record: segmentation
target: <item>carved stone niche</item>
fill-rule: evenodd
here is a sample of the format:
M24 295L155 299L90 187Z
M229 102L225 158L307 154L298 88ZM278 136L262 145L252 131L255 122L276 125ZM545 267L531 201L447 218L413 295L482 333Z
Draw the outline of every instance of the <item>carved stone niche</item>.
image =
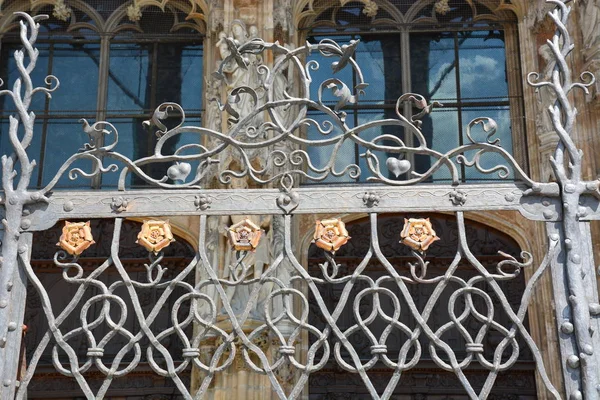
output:
M249 25L255 25L258 20L258 9L257 0L235 0L235 9L239 11L238 18L245 22Z

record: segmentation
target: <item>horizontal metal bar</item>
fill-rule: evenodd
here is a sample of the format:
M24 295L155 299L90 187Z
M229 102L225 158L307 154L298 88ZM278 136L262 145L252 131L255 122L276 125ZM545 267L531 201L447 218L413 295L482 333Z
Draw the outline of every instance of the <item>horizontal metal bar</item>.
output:
M291 200L298 205L291 213L298 214L337 214L375 212L403 212L410 213L491 210L516 210L530 220L556 221L560 219L560 202L558 198L544 198L542 202L538 196L525 196L526 186L517 184L487 185L463 185L458 188L448 185L421 185L409 187L397 187L355 184L346 186L324 187L306 187L294 189L297 198ZM29 213L23 229L36 231L49 228L62 219L77 219L127 217L185 216L202 214L220 215L281 214L285 213L278 205L278 198L284 194L278 189L254 189L234 190L220 189L204 190L198 189L164 190L151 189L127 191L56 191L50 195L50 204L40 203L29 207Z

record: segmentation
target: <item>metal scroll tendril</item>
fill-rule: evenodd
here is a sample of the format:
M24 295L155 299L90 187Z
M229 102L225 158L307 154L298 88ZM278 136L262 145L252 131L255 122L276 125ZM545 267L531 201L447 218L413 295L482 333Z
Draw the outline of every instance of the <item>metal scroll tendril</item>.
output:
M108 121L89 122L82 119L83 131L90 138L78 152L67 159L47 185L36 194L39 199L52 190L65 173L71 180L120 171L118 188L125 191L128 176L133 173L150 186L168 189L181 188L198 188L216 171L220 183L227 184L234 178L248 177L256 184L263 185L275 183L285 189L291 187L300 180L318 181L345 176L356 179L365 173L367 181L403 186L424 182L440 169L446 169L454 186L460 183L459 165L471 167L484 174L494 174L503 179L513 176L531 187L543 185L532 181L496 136L497 124L492 119L484 117L473 120L467 126L468 143L443 153L429 147L421 128L421 119L441 103L429 103L422 95L411 93L403 94L396 102L396 117L367 122L351 128L346 123L345 107L357 104L368 87L360 68L353 57L359 40L342 45L328 39L293 49L256 38L241 44L232 39L227 39L228 54L212 77L225 80L225 66L233 66L245 73L251 68L255 69L255 88L245 85L233 88L223 104L216 98L219 111L229 114L229 127L226 133L203 127L186 125L184 108L175 103L164 103L157 107L150 119L142 124L157 138L152 154L135 160L118 152L119 133L116 127ZM4 169L9 179L17 159L21 164L21 189L25 189L36 163L29 160L25 150L31 142L34 115L28 112L32 94L42 92L48 95L58 88L58 79L52 75L45 79L50 88L41 87L33 89L30 74L37 59L37 52L33 47L38 31L37 18L21 14L27 23L22 25L22 40L30 62L27 66L23 66L23 51L17 51L15 55L21 76L11 91L6 89L0 93L13 98L20 117L11 119L10 138L16 153L4 163ZM343 164L343 148L349 143L358 144L364 151L361 155L366 161L366 173L354 162ZM302 61L314 53L325 59L331 58L332 76L318 83L313 72L321 68L316 60ZM431 166L424 172L415 171L409 160L414 154L431 157ZM404 130L404 139L390 133L368 138L366 131L385 126ZM249 59L270 51L275 61L272 66L252 64ZM335 75L345 69L353 69L357 83L349 86ZM484 166L481 159L487 153L498 154L503 161L496 166ZM166 144L180 140L182 135L195 139L171 152ZM151 165L159 165L164 171L161 178L150 176L145 170ZM291 88L282 84L283 74L296 76ZM78 160L86 160L92 164L87 170L72 166ZM479 125L486 136L484 140L477 140L473 129ZM249 100L253 106L246 112L241 112L238 105ZM404 115L405 103L410 103L415 110L410 117ZM25 133L20 141L16 136L19 123L23 125ZM588 87L590 83L569 85L565 94L575 87ZM324 119L318 120L309 114L309 110L318 112ZM306 128L315 131L316 137L306 138ZM388 154L384 166L376 153ZM405 180L389 179L390 173L397 177L406 173ZM224 163L225 153L237 162ZM316 99L311 99L311 89L317 93ZM261 150L260 162L254 162ZM28 25L31 36L26 36Z

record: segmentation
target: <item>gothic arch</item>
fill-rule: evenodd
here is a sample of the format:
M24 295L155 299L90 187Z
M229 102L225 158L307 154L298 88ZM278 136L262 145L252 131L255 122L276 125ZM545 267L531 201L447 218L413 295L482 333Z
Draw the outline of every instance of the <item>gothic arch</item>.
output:
M207 6L203 0L135 0L119 6L106 18L100 15L93 7L82 0L69 0L67 5L64 0L18 0L7 4L7 8L0 13L0 32L11 30L15 25L16 17L13 12L20 11L31 11L35 12L46 6L54 6L54 16L69 23L69 31L82 28L87 28L100 33L111 33L118 30L119 24L125 18L133 27L143 16L143 11L150 7L157 7L164 13L176 10L186 14L185 20L178 23L179 27L185 26L196 30L203 34L206 30L205 21ZM81 24L74 20L73 8L82 12L91 18L94 24ZM0 8L4 2L0 0Z
M351 0L341 0L338 2L333 2L317 0L299 0L293 6L293 19L295 26L299 29L304 29L311 27L317 17L325 10L334 7L342 7L351 2ZM524 8L527 4L522 0L463 0L476 11L475 5L478 4L485 6L493 13L484 17L494 19L511 17L515 16L520 19L524 14ZM356 0L356 2L362 3L366 6L372 7L372 4L376 4L377 8L385 11L394 18L395 22L400 23L404 23L411 22L416 15L418 11L436 2L438 0L426 0L415 2L408 11L403 14L399 12L396 6L385 0Z
M469 213L465 219L467 225L471 222L488 228L515 241L521 250L528 251L535 248L536 244L532 242L532 235L527 235L524 229L512 223L510 218L506 218L506 214L489 212L485 214L481 213ZM305 217L305 221L301 226L299 245L300 256L305 267L306 265L306 258L313 239L313 226L310 221L310 217ZM319 215L317 219L334 218L338 218L350 225L368 218L368 214L350 214L346 215ZM444 213L422 213L427 214L446 216L450 214ZM401 226L399 226L398 235L400 231Z

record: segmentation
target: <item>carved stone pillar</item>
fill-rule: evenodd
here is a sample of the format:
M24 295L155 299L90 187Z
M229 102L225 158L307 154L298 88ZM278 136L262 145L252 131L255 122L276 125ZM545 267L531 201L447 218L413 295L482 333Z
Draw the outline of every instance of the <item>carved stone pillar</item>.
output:
M600 0L583 0L577 4L579 10L582 45L582 50L584 65L584 69L594 73L597 77L600 73ZM597 80L595 93L593 94L597 101L600 101L600 84Z
M261 87L263 78L259 71L259 65L273 66L275 60L269 53L252 55L248 58L248 68L241 68L234 60L223 66L222 74L213 74L230 52L227 40L233 40L236 46L256 38L288 44L295 33L292 20L291 0L210 0L206 18L207 30L204 45L205 65L204 99L205 103L204 126L218 132L226 132L246 116L264 100L265 94ZM214 375L207 389L205 399L269 399L274 396L268 376L254 371L247 365L241 351L242 347L237 339L235 359L225 370ZM227 279L228 264L232 257L231 245L223 234L232 223L226 215L224 218L213 217L208 220L206 243L207 255L212 266L223 278ZM219 154L219 170L238 169L243 161L235 151L224 151ZM274 242L273 246L280 248L280 225L275 222L260 223L265 231L263 241ZM201 349L201 357L206 366L222 341L220 337L205 341ZM223 311L222 300L214 290L210 295L219 309L219 325L225 332L231 332L228 316ZM220 182L215 170L204 183L209 187L251 186L245 179L234 179L229 186ZM260 347L270 359L274 359L279 345L272 343L271 338L265 337ZM263 322L253 312L241 327L248 334ZM280 368L276 375L281 378L282 387L289 389L295 380L293 374ZM192 391L200 388L207 374L194 368L192 376ZM257 102L247 94L232 95L232 90L241 86L246 86L256 90L258 97ZM267 154L249 154L253 166L261 168ZM235 297L245 295L231 290L231 304L240 302ZM216 139L206 138L206 143L210 149L218 143ZM286 76L281 78L277 84L291 84ZM227 359L228 354L224 354L220 359L219 366ZM200 271L196 274L198 279L207 279ZM251 357L258 367L262 367L261 361ZM262 121L256 120L251 125L259 126ZM288 269L285 264L280 269ZM224 107L227 102L230 108ZM270 116L264 115L265 120Z

